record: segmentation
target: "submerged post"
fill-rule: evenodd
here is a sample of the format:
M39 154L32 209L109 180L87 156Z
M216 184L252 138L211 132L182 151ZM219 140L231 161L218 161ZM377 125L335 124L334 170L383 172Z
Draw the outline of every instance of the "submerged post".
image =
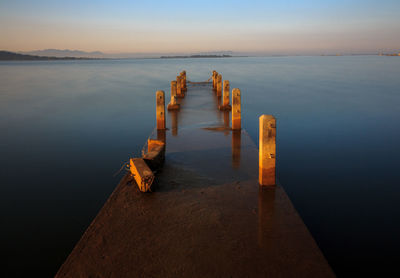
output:
M276 119L271 115L262 115L259 119L259 182L261 186L272 186L276 184Z
M217 79L217 96L221 96L222 92L222 75L220 74L218 74Z
M156 92L156 116L157 126L157 130L164 130L166 126L165 113L165 95L164 91L160 91L162 90Z
M234 88L232 91L232 129L235 130L240 130L241 128L241 93L239 89L238 88Z
M224 108L228 108L229 104L230 100L229 102L229 96L230 84L228 80L224 80L223 83L223 104L222 104Z

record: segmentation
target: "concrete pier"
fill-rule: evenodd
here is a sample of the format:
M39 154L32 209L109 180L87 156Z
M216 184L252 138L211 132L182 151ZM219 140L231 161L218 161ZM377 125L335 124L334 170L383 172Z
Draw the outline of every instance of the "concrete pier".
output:
M188 84L188 93L179 111L172 111L177 120L168 123L164 132L166 147L164 166L155 176L155 189L153 193L141 193L131 173L125 175L57 273L56 277L247 277L334 277L332 270L280 184L269 187L259 186L259 150L244 129L231 130L226 124L226 111L220 111L211 84L195 85ZM179 134L172 131L179 122Z

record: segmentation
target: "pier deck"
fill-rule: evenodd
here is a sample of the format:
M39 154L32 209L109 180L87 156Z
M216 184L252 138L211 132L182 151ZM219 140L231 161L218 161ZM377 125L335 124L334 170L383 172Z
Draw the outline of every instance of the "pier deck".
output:
M244 130L233 133L229 128L229 112L217 110L218 101L209 84L188 86L187 96L181 100L180 110L168 112L166 138L166 159L162 170L157 173L154 193L141 193L130 174L125 175L97 216L93 221L58 272L56 277L334 277L332 270L281 186L260 188L258 182L258 149Z

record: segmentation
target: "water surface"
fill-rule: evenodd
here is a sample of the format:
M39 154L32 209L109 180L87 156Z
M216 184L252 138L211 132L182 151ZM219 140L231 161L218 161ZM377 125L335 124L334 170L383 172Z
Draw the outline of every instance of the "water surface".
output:
M259 114L274 114L278 120L278 177L308 227L336 273L341 277L374 272L383 273L394 269L400 242L399 173L400 149L397 142L400 137L400 127L396 120L400 118L400 60L396 57L359 56L355 57L296 57L205 59L161 59L85 61L0 62L0 204L2 271L9 276L22 276L31 275L52 276L64 260L121 178L113 175L128 158L138 154L155 124L155 91L161 89L169 93L169 82L184 68L190 81L206 81L214 68L231 82L231 88L239 87L242 91L243 126L257 142Z

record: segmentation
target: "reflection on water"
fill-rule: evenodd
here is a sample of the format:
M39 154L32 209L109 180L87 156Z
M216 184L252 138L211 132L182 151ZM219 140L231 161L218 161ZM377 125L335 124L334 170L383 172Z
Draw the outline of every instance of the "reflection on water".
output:
M240 166L240 161L241 143L241 130L232 130L232 144L231 142L232 148L232 166L235 168L239 168Z
M275 195L275 187L260 187L258 194L258 243L261 248L267 250L270 245L270 241L275 239L272 237L273 233L272 228L276 226L273 222L274 213Z
M171 131L173 136L177 136L178 134L178 117L179 111L175 110L171 110L173 111L168 111L169 117L170 117L171 125Z
M224 126L227 128L231 127L230 126L230 111L223 111L224 119Z
M214 59L163 59L86 61L0 62L0 214L0 222L5 223L0 231L3 253L9 269L4 269L24 274L38 273L42 276L51 276L65 258L121 178L112 176L130 156L138 154L155 125L154 96L156 90L170 91L170 83L183 68L187 71L188 79L194 81L207 79L213 68L222 74L224 80L230 80L231 88L240 88L242 95L242 125L257 144L258 134L258 118L260 114L273 114L279 121L277 132L277 175L322 250L338 274L353 272L360 274L367 265L380 270L390 270L389 262L397 261L397 251L400 246L400 224L393 219L400 219L400 191L398 186L400 157L398 142L400 126L395 124L400 117L400 78L400 60L393 57L360 56L356 57L293 57ZM218 98L211 113L218 113L222 124L226 122L226 114L217 110ZM188 119L178 113L176 126L188 124ZM21 267L20 261L27 262Z

